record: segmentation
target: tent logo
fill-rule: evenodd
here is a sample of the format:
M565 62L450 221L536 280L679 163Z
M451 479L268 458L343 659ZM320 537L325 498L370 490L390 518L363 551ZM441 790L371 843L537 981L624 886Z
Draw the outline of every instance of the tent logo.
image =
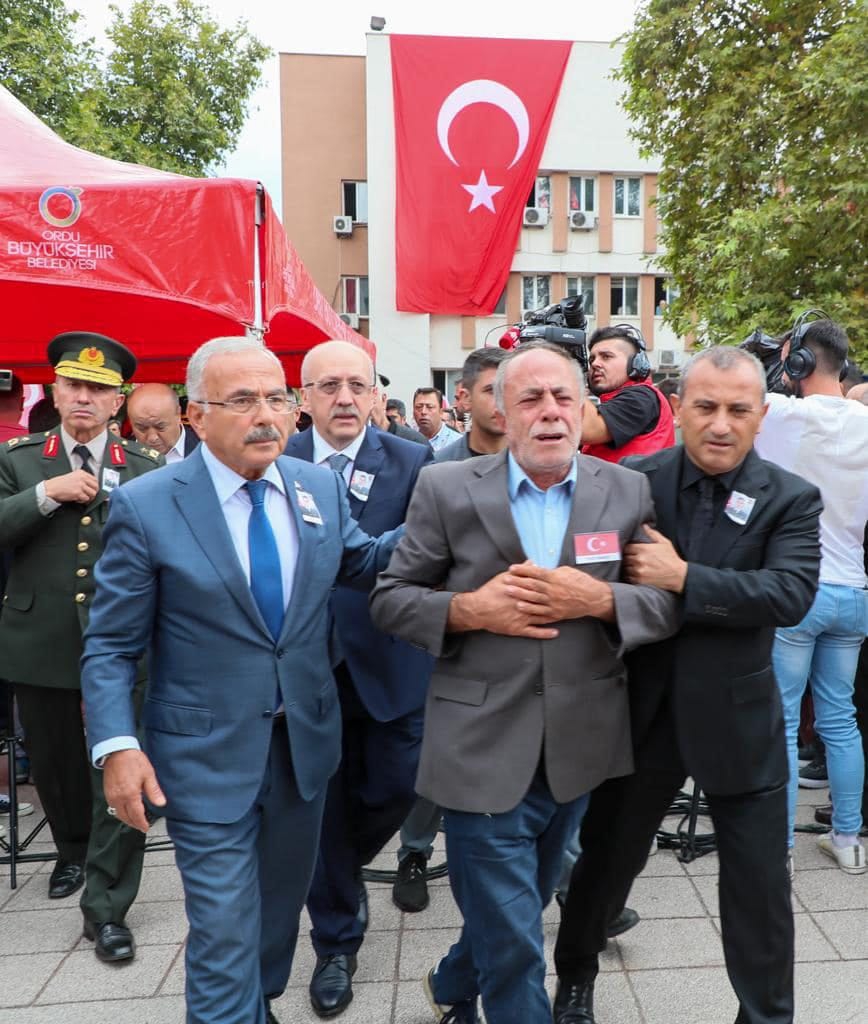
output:
M79 188L72 188L56 186L45 190L40 197L38 205L40 215L47 223L59 228L64 228L73 225L79 218L81 214L81 203L79 197L83 190ZM65 216L58 216L49 210L49 203L57 210L66 211ZM56 197L63 197L60 201L51 202Z

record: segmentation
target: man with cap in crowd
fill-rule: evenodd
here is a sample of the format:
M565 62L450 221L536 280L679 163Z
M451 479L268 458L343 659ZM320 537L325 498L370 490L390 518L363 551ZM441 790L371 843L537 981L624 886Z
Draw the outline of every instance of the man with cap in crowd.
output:
M180 461L192 452L200 441L193 430L182 423L179 397L171 387L162 383L148 383L136 387L128 397L126 411L134 436L140 444L158 451L168 464Z
M110 338L87 332L69 332L58 336L48 345L48 358L56 373L52 396L60 417L60 426L44 433L13 438L0 446L0 547L11 549L11 562L0 621L0 675L15 683L20 716L26 734L34 782L59 855L49 880L49 898L68 897L85 885L81 899L85 937L95 940L97 957L107 962L127 960L134 956L134 942L123 921L139 887L145 837L108 816L100 779L89 767L82 716L79 665L84 631L94 590L93 568L102 551L101 536L113 489L160 464L159 454L132 441L112 439L106 425L122 404L121 384L135 373L136 359L126 347Z

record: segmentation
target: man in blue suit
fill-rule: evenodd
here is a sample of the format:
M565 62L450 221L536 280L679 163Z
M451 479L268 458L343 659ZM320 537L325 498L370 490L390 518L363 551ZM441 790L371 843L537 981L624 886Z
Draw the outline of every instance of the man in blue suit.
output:
M335 670L343 725L342 765L329 783L319 853L308 903L317 962L309 988L313 1009L320 1017L336 1017L352 1000L352 977L366 927L367 907L361 872L396 832L416 799L414 789L423 724L423 708L433 659L425 653L376 629L371 622L366 595L339 585L333 596ZM433 459L430 449L366 425L375 399L375 368L363 350L341 341L328 341L309 351L302 365L304 407L312 417L312 428L290 438L285 453L336 469L347 487L352 515L369 535L378 536L402 523L420 468Z
M339 578L368 588L387 561L395 537L368 538L352 519L342 483L332 473L282 456L294 407L279 361L255 340L232 338L209 341L194 354L188 367L189 416L203 443L186 460L153 473L150 486L114 492L83 659L83 682L91 757L104 767L104 791L111 811L130 825L146 832L149 812L164 813L183 881L190 929L187 950L187 1024L271 1024L270 1000L282 993L289 976L299 919L313 870L327 781L340 759L340 710L328 652L330 590ZM138 749L131 696L137 658L148 651L149 687L143 711L144 751Z

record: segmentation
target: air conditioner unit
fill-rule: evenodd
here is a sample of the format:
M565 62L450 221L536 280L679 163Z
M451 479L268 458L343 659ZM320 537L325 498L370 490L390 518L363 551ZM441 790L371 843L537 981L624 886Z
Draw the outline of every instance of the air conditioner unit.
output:
M353 219L348 216L341 215L333 217L333 227L334 233L340 237L344 237L351 236L353 232Z
M549 217L549 213L548 209L536 207L528 207L524 209L523 220L523 226L528 227L545 227L548 222Z
M341 313L340 318L349 326L355 330L358 330L360 319L359 315L354 313Z
M672 368L677 367L679 363L678 356L679 354L677 350L659 350L658 366L662 368L665 367Z
M569 225L572 230L592 230L596 225L596 218L594 214L590 212L580 211L572 211L569 215Z

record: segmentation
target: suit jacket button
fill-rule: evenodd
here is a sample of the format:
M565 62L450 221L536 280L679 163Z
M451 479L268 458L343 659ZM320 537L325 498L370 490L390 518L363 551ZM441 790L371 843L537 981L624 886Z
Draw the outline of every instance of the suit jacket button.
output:
M84 593L80 592L75 595L75 601L78 603L84 603L88 596Z
M84 552L88 550L89 546L88 542L83 541L77 544L77 550L80 552Z
M278 650L277 648L276 655L278 659L279 659L283 658L285 654L285 650L283 648L279 648Z
M91 516L83 516L80 522L82 526L87 526L91 525L93 521Z
M262 717L265 718L269 718L273 717L273 712L271 709L267 709L263 712Z

